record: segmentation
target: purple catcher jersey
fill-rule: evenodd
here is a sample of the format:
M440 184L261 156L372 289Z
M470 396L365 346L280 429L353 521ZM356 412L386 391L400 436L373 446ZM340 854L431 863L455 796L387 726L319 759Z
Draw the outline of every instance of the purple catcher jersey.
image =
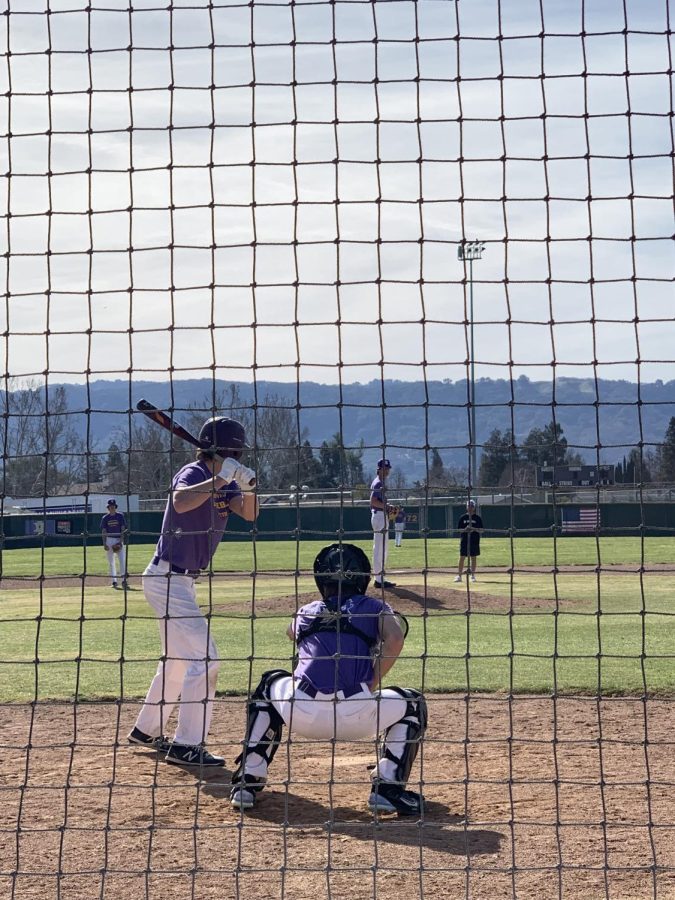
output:
M170 496L165 510L161 535L157 544L156 555L173 565L193 571L207 568L218 546L226 527L230 511L229 504L231 499L241 494L237 483L233 481L216 492L210 487L204 488L210 495L206 501L195 509L184 513L176 513ZM212 474L204 462L196 461L185 466L174 476L171 489L198 484L211 478Z
M340 690L347 691L358 687L362 682L371 683L374 673L370 649L359 636L342 631L318 631L298 643L298 661L293 674L297 677L305 677L319 692L332 693ZM356 595L343 602L343 609L352 624L375 642L379 633L380 615L394 613L388 604L365 595ZM296 640L299 632L308 628L322 615L332 616L323 600L317 600L299 608L294 623Z
M370 496L371 506L371 510L379 508L373 506L372 500L378 500L384 504L383 491L384 485L380 478L376 477L371 484L371 491Z
M101 520L100 530L110 536L117 535L121 535L124 530L126 530L126 521L124 515L120 513L105 514Z

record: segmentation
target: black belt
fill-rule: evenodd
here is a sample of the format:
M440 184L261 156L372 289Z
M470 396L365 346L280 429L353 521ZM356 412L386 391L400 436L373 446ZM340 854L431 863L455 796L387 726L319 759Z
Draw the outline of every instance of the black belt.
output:
M170 572L181 575L187 575L195 578L201 574L201 570L193 570L182 568L172 564L169 564ZM168 561L158 556L154 556L151 562L155 566L161 562L169 563Z
M311 698L315 698L320 693L333 693L320 691L304 677L296 680L296 689L301 690ZM363 688L360 684L359 686L351 689L339 691L334 693L342 693L345 699L349 698L363 692Z

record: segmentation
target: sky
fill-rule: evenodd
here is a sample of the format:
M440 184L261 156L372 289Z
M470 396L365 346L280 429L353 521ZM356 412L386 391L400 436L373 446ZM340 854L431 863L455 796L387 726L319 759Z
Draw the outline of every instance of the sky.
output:
M10 384L47 372L52 383L104 378L157 379L209 376L230 380L365 382L374 379L464 379L473 358L475 378L599 377L647 381L675 379L675 301L673 291L673 208L672 29L675 5L665 0L408 0L230 3L177 0L169 11L156 0L98 0L88 12L74 0L29 0L11 0L0 24L0 279L4 295L0 310L0 369ZM484 254L472 266L457 259L461 240L484 241Z

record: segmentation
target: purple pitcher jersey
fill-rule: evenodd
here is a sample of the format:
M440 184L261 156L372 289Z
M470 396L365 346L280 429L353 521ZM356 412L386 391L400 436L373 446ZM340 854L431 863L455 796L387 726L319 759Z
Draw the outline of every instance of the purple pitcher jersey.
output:
M124 515L121 513L114 513L112 514L107 514L102 517L100 527L101 531L111 536L120 535L126 530L126 521Z
M157 544L156 555L177 567L196 571L208 567L226 528L230 510L229 501L241 493L236 482L231 482L216 492L210 487L204 488L209 494L208 499L196 509L183 513L176 512L170 497L167 503L162 525L162 532ZM171 490L200 483L212 478L212 474L204 462L196 461L184 466L173 478Z
M383 491L384 485L380 478L376 477L371 484L371 491L370 496L371 506L371 510L379 508L373 507L372 501L375 499L383 503L384 503Z
M357 688L363 682L368 683L373 679L374 671L370 649L362 639L356 635L342 631L319 631L298 643L298 662L293 674L297 677L304 677L320 692L326 693ZM393 614L392 608L387 604L368 596L356 595L343 602L343 608L352 624L375 642L379 633L380 617L384 614ZM323 600L319 599L299 608L294 621L295 635L307 628L322 614L332 615L326 608Z

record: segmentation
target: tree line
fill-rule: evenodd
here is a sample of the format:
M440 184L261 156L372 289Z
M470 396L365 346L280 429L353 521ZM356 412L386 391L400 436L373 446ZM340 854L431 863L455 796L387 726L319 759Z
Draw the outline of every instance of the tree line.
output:
M516 444L511 431L493 430L483 447L478 476L479 484L483 486L531 485L536 483L533 470L537 467L579 466L584 464L584 460L577 451L570 449L561 425L553 421L543 428L533 427L521 445ZM675 416L670 421L662 442L654 447L633 447L626 456L615 463L615 483L642 484L653 482L675 483Z
M92 447L75 425L77 413L70 412L64 387L49 388L31 381L4 391L0 433L2 453L2 495L19 498L80 493L90 489L119 494L138 494L142 498L165 498L173 475L179 467L194 458L195 450L140 414L130 416L129 426L115 430L107 447ZM176 414L178 419L195 434L209 415L228 415L242 422L255 449L249 452L248 463L257 470L259 487L264 493L289 492L292 485L305 485L311 490L326 491L367 487L363 461L364 442L347 448L338 432L316 447L311 445L306 430L300 429L297 408L286 405L276 394L266 394L254 407L244 402L235 384L225 392L208 396ZM493 430L482 448L478 480L480 486L533 485L535 466L582 465L581 455L569 447L561 426L551 421L545 428L533 428L522 443L517 445L510 431ZM675 416L670 421L662 442L656 447L634 447L614 465L617 483L640 484L654 482L675 484ZM416 488L466 487L466 471L445 465L437 448L430 448L426 478L409 486ZM394 489L408 487L403 469L395 467L389 485Z
M165 497L175 471L195 457L195 450L141 414L132 414L128 428L117 428L107 448L90 447L74 425L76 413L69 411L64 387L48 389L34 381L4 392L0 437L2 452L2 495L12 497L34 497L69 494L93 488L116 494L139 494L141 498ZM306 431L299 428L296 410L287 406L275 394L266 394L254 409L244 403L235 385L228 392L205 397L175 415L192 433L198 434L203 422L212 415L234 417L244 424L249 441L256 449L249 452L248 464L255 468L261 489L266 492L288 491L292 484L327 490L364 483L363 441L356 447L345 447L340 434L335 434L316 448L311 447Z

